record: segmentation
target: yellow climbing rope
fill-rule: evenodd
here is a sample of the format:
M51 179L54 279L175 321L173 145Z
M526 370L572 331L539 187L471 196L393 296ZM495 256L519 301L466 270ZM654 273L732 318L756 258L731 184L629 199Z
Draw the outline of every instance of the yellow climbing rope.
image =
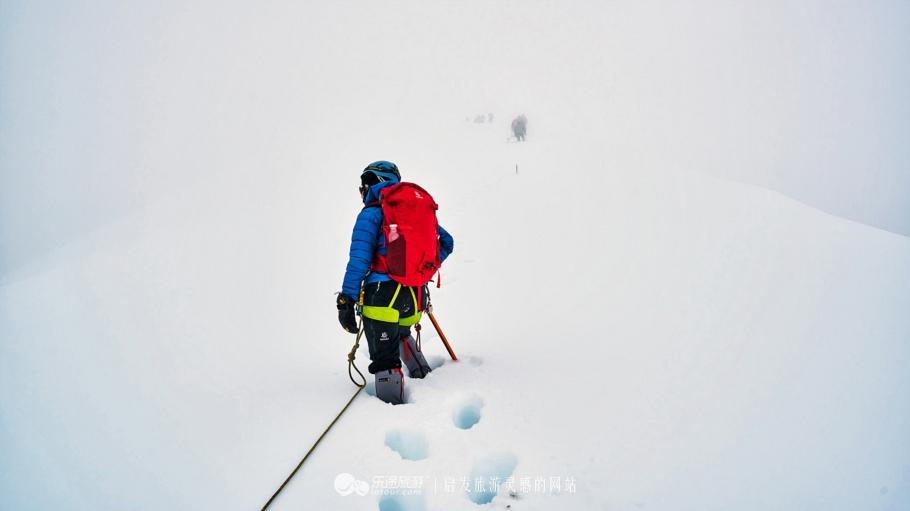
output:
M357 393L365 387L366 383L366 378L357 367L354 361L356 357L356 353L359 348L361 338L363 331L362 318L358 327L358 333L356 337L354 345L348 355L348 369L349 377L354 384L358 387L358 391L354 395L356 398ZM351 372L352 367L360 377L362 383L358 383L354 378Z
M354 345L348 355L348 368L349 378L358 388L341 411L336 416L332 421L325 429L294 469L263 507L262 511L266 510L295 475L320 442L348 408L353 401L366 386L366 379L354 362L363 332L362 318L358 326L358 333L356 337ZM360 377L362 383L358 383L354 378L352 372L352 368Z

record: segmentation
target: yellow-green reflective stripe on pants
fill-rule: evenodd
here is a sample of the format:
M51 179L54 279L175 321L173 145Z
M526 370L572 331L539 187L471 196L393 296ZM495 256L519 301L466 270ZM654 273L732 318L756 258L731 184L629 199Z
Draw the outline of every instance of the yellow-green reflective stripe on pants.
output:
M373 320L391 323L396 323L402 326L411 326L419 322L422 316L422 311L415 314L401 319L399 311L391 307L367 306L363 306L362 311L363 316Z

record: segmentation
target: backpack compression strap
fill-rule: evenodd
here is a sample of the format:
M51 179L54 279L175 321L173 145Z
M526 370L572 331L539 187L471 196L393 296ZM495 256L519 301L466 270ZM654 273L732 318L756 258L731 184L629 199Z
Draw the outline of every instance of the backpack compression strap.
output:
M388 266L383 256L377 252L374 257L369 270L381 273L388 273ZM363 210L373 207L381 207L382 203L382 199L378 199L380 200L373 201L364 205Z

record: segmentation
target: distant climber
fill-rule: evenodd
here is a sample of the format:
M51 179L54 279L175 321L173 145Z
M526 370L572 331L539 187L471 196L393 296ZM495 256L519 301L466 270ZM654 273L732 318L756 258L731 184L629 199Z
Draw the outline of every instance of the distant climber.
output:
M524 141L527 131L527 118L522 114L515 118L511 123L511 127L513 134L517 141Z

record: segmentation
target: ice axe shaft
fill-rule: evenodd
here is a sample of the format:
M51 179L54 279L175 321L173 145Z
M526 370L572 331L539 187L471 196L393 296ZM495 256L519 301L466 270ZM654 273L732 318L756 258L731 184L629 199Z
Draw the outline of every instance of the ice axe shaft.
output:
M456 355L452 349L445 335L441 329L434 315L430 310L427 313L435 329L439 335L444 345L450 356L453 361L457 361L458 360Z

